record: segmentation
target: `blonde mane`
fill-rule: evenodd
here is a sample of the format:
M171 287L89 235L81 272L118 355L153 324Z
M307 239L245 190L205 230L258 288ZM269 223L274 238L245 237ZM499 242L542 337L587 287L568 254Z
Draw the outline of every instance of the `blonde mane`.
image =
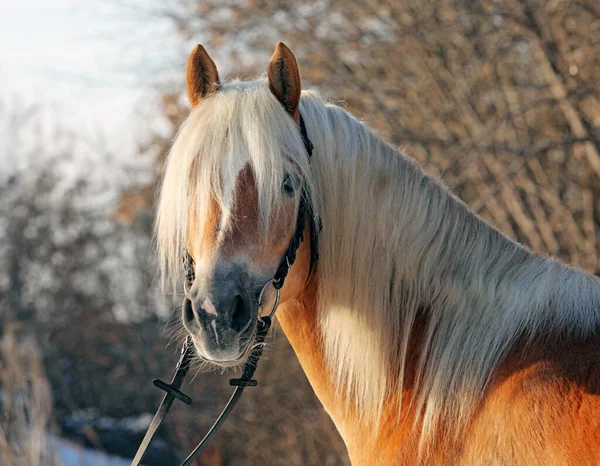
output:
M156 232L163 273L178 284L179 264L188 233L189 224L202 225L210 195L216 198L225 212L230 208L231 191L225 181L249 161L255 173L265 228L270 211L276 207L284 171L290 171L310 182L315 210L322 218L321 255L318 265L319 318L328 364L338 391L356 403L354 407L365 421L377 423L391 394L401 399L407 353L419 313L427 312L417 376L416 406L421 412L423 439L443 420L462 426L474 409L490 377L518 337L534 337L542 331L564 330L585 334L597 326L600 307L600 289L597 279L554 260L534 255L489 226L408 157L380 139L344 109L327 103L314 92L303 91L300 109L315 149L310 168L296 127L269 90L265 80L250 83L232 82L194 109L180 131L168 156L157 216ZM191 223L188 215L198 216Z
M216 201L221 211L221 230L230 221L235 181L240 170L247 164L251 164L259 193L259 212L262 228L267 231L272 212L278 211L281 199L281 185L285 175L305 179L311 192L315 192L304 147L295 125L281 105L270 92L266 80L255 82L233 82L223 85L218 92L205 98L201 105L194 108L178 132L167 159L159 198L155 228L159 259L164 284L169 281L175 292L180 285L181 262L189 235L202 237L204 224L209 212L210 200Z

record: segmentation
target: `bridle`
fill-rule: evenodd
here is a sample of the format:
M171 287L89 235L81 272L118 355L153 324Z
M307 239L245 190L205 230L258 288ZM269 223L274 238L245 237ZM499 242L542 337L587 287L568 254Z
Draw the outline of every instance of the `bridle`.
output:
M263 296L267 288L272 285L276 291L275 302L269 315L258 317L255 339L249 354L242 368L242 372L239 378L230 379L229 384L236 387L227 404L213 425L198 445L180 466L189 466L200 454L213 436L224 422L239 400L245 388L257 386L258 382L252 379L263 351L265 339L271 326L272 320L280 301L280 292L290 269L295 262L297 251L304 239L304 233L308 220L310 224L310 244L311 250L310 265L306 282L310 280L319 257L318 248L319 234L322 228L320 218L315 214L307 184L303 182L294 233L273 277L267 281L261 290L258 301L258 308L260 309ZM166 392L157 410L130 466L139 466L151 442L176 398L189 406L192 402L191 398L180 391L181 386L194 358L194 347L189 334L184 342L179 360L175 369L175 374L170 384L157 379L153 380L153 385ZM300 115L300 135L310 162L314 147L308 136L302 115ZM184 262L188 265L183 289L187 294L187 283L194 281L193 268L189 267L193 260L187 253Z

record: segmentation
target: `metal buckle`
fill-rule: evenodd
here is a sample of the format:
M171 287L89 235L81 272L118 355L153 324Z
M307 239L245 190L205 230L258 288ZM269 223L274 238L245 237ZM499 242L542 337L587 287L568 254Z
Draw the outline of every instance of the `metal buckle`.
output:
M262 299L265 291L268 286L279 282L280 281L273 278L268 280L265 284L261 290L258 301L258 307L260 312ZM268 317L272 318L276 311L280 301L280 290L274 287L276 292L276 296L274 304L272 309ZM262 318L259 313L258 317L262 322Z

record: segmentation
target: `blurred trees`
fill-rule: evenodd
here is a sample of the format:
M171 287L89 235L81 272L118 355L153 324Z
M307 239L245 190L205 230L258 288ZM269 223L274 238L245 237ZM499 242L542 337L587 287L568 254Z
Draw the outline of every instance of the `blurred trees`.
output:
M51 422L52 402L49 385L44 373L40 348L35 339L24 329L12 323L0 339L0 464L4 466L58 466L57 453L48 440L47 431Z
M161 332L158 316L166 316L167 310L158 287L152 286L156 272L152 250L150 246L151 216L141 214L133 225L125 226L111 219L121 191L147 180L152 173L143 160L128 160L126 154L115 155L107 149L102 137L94 138L63 128L52 108L22 107L16 102L0 101L0 156L2 163L0 174L0 380L0 463L14 453L17 464L50 464L50 460L35 459L36 449L44 451L46 430L60 429L63 417L80 409L93 408L118 416L138 414L154 403L154 397L137 395L138 388L147 381L147 373L156 371L159 349L166 367L170 362L170 353L163 354L168 339L156 338ZM122 378L125 373L139 373L140 380L134 379L125 396ZM9 402L15 397L25 397L14 407ZM140 363L137 355L145 353L149 359ZM33 457L25 458L22 452L30 450ZM154 344L154 355L148 353ZM139 332L140 327L151 331Z
M263 73L276 41L284 40L298 56L305 87L316 87L336 102L342 102L390 141L401 146L434 173L475 210L512 237L542 253L560 255L569 262L596 272L600 242L596 231L600 215L600 200L593 198L600 185L600 32L600 8L596 0L552 1L531 0L375 1L318 0L301 2L253 0L180 0L171 8L163 6L162 13L170 18L186 43L203 42L222 69L231 74L253 75Z
M130 181L141 177L126 173L141 170L103 151L101 140L92 141L49 123L44 109L11 110L5 105L6 114L0 115L0 131L6 135L2 154L6 167L0 174L0 260L4 266L0 270L0 315L11 320L67 325L79 315L101 314L108 318L130 320L165 310L159 292L148 288L154 277L153 257L148 247L151 217L141 218L132 229L124 228L110 219L117 198Z

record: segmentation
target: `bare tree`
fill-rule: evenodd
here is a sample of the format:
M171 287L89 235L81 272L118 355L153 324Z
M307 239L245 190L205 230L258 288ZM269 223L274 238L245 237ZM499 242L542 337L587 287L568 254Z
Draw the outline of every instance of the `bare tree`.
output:
M93 407L108 411L105 405L114 404L112 415L123 416L143 412L155 405L153 396L136 396L137 389L148 381L148 373L159 372L156 358L147 348L157 344L163 349L169 339L156 338L162 333L156 316L165 314L165 306L158 287L153 287L156 270L150 244L150 217L141 215L133 225L122 225L112 219L117 199L122 189L131 187L122 181L132 178L117 157L103 151L102 141L90 140L82 134L75 134L58 125L48 126L45 108L14 109L0 101L0 131L4 136L0 153L4 168L0 174L0 332L0 341L7 345L0 358L0 464L51 464L38 454L45 449L42 430L52 426L60 428L63 417L77 410ZM122 379L137 373L128 387ZM170 366L169 353L165 353L164 367ZM10 398L15 391L23 394L21 398ZM136 336L142 327L145 333Z
M153 14L170 18L185 42L203 41L231 73L260 74L275 41L284 39L299 56L305 83L344 103L395 144L401 145L433 172L442 176L447 184L481 214L504 231L537 251L560 255L572 263L596 272L598 243L598 206L593 194L600 186L600 91L600 55L594 52L599 47L598 6L593 0L570 2L544 2L535 0L399 2L369 0L360 2L335 0L302 2L181 0L173 6L150 9Z
M48 382L45 376L39 344L29 331L13 324L5 332L0 341L0 463L4 466L51 466L60 464L55 450L48 440L48 430L51 424L52 399Z

